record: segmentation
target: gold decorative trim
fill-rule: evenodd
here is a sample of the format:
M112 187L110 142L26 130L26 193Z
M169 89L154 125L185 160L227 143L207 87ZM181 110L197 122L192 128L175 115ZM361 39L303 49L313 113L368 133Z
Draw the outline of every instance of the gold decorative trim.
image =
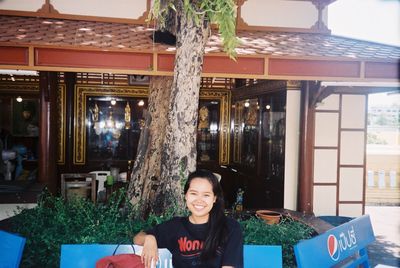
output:
M297 80L289 80L286 82L287 88L287 90L293 90L293 89L297 90L301 88L301 81Z
M234 129L234 141L233 148L234 146L233 157L233 161L236 163L240 163L241 153L241 145L240 141L242 140L242 129L240 125L240 122L242 122L243 106L242 101L239 101L235 103L235 107L234 112L235 110Z
M200 92L200 99L205 100L220 100L220 118L219 122L220 126L219 133L219 165L225 165L229 163L230 134L230 108L231 104L230 99L230 91L226 90L215 90L202 89Z
M57 164L61 165L65 164L65 147L66 135L65 131L66 127L65 128L66 118L66 85L61 83L58 87L57 102L57 124L58 130L59 130L57 134L58 144L58 149Z
M75 165L84 165L86 162L86 111L86 100L88 96L108 96L131 97L148 97L148 87L138 87L116 86L104 86L106 85L92 86L76 85L75 88L74 113L74 140L73 161Z
M97 86L81 85L77 85L75 88L74 113L74 140L73 161L75 165L84 165L86 161L86 100L88 96L109 96L132 97L148 97L148 87L110 86L101 85ZM230 130L230 91L226 90L206 90L202 89L200 92L200 99L211 100L220 100L220 111L219 160L219 164L229 164Z
M16 83L5 84L1 83L0 88L0 92L3 93L8 93L14 95L26 93L31 94L39 94L39 87L37 84L27 83L20 83L16 84Z

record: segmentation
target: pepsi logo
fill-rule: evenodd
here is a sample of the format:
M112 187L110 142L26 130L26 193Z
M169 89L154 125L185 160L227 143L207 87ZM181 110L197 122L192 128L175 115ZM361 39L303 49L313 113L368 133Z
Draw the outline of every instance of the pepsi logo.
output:
M328 252L332 260L336 261L339 259L340 255L340 250L338 241L335 236L331 234L331 235L328 236L327 242L327 246Z

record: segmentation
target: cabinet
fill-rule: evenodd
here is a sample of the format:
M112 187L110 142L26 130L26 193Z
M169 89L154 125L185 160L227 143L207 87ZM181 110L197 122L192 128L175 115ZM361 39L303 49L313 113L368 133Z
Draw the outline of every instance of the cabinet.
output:
M83 166L88 170L98 169L106 162L112 165L124 164L119 167L126 168L127 161L135 158L139 139L144 110L147 105L148 88L136 86L98 86L80 85L75 87L73 164ZM229 112L230 106L230 91L221 89L207 90L201 89L200 95L199 109L203 110L202 114L207 115L207 118L202 118L207 122L199 123L197 134L198 142L197 149L199 150L198 161L203 162L213 162L219 165L229 163L229 130L230 116ZM114 105L110 101L115 101ZM144 105L139 105L142 101Z
M37 162L39 150L39 126L38 122L39 114L39 101L37 97L29 94L22 94L19 96L10 95L6 93L0 99L0 152L11 151L15 153L15 157L5 159L1 159L0 168L0 179L5 178L13 180L35 180L37 175L37 170L38 164Z
M285 145L286 91L273 92L275 93L264 94L249 98L242 96L234 102L233 110L234 120L232 163L233 167L240 173L243 174L242 183L245 189L244 204L246 208L278 208L283 206L284 166Z

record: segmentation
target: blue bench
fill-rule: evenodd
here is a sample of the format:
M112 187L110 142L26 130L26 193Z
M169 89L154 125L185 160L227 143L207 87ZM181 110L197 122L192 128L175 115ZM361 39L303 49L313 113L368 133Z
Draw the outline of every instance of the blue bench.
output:
M22 257L23 250L25 245L26 239L23 237L13 234L0 230L0 267L14 268L18 268Z
M98 260L103 257L112 255L117 247L117 245L105 244L67 244L61 246L61 251L60 268L94 268L97 261ZM244 267L251 268L282 268L282 250L281 246L253 245L244 245ZM159 249L159 256L160 260L156 268L172 268L172 258L170 252L165 249ZM120 245L117 250L116 254L133 253L134 251L131 245ZM134 245L135 253L140 255L142 247Z
M296 245L294 247L295 254L298 268L319 267L330 267L334 266L345 267L359 267L360 264L364 267L370 267L366 246L375 241L375 237L373 231L369 215L365 215L338 226L320 235L310 239L301 241Z

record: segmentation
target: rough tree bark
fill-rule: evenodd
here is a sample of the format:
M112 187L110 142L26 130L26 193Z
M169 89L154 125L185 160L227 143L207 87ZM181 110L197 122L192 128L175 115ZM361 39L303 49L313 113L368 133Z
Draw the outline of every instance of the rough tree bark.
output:
M196 136L199 96L204 50L209 33L209 26L207 20L199 20L203 23L196 24L193 18L187 18L183 10L182 4L178 4L176 15L176 38L177 38L174 74L172 86L165 85L162 89L157 87L158 83L154 81L150 84L149 112L146 118L146 126L142 131L139 143L138 154L135 161L132 179L128 192L128 197L133 205L139 204L141 217L145 218L151 212L158 214L163 213L171 204L175 204L179 207L184 207L182 195L184 181L188 174L196 169ZM165 122L156 122L162 120L162 115L167 115ZM152 78L156 80L162 78Z
M137 151L137 155L133 166L131 180L128 190L128 198L133 205L139 205L141 217L147 216L151 209L152 197L154 197L154 189L158 188L160 184L161 164L161 151L160 149L165 141L165 133L167 121L167 115L169 107L168 102L170 95L173 78L165 76L154 76L150 78L148 105L147 112L144 114L145 124L141 132Z

